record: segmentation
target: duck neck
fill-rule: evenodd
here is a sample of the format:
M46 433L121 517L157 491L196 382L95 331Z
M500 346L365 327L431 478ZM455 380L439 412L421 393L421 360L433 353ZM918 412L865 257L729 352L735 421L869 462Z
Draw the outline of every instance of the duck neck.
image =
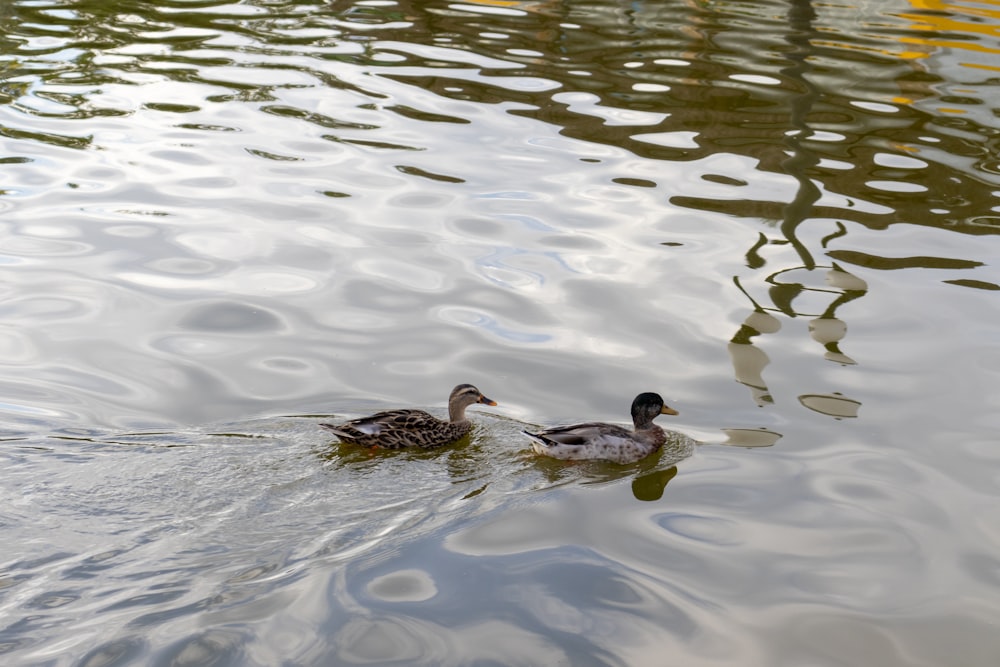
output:
M460 402L449 402L449 418L452 423L465 421L465 417L466 405Z
M647 420L642 418L636 418L634 421L634 431L640 431L649 430L655 428L659 428L654 424L652 419Z

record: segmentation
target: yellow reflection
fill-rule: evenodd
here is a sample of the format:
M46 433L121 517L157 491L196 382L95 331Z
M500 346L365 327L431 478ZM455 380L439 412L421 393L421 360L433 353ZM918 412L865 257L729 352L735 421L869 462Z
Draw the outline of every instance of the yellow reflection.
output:
M964 35L977 35L989 38L991 42L1000 36L997 26L1000 21L1000 9L993 9L982 6L960 6L950 2L939 0L910 0L910 4L922 13L901 13L901 17L914 22L913 31L928 31L928 37L905 36L900 38L903 43L929 47L920 50L914 57L926 57L930 51L941 49L952 49L992 54L1000 53L1000 49L988 46L981 42L937 38L933 35L944 33L956 33ZM1000 69L993 66L975 65L990 69ZM956 17L968 17L966 20Z
M520 0L463 0L464 3L500 7L515 7L524 3Z
M516 9L524 11L531 11L534 9L545 8L553 3L551 1L539 0L459 0L455 4L475 5L505 9Z
M996 66L979 63L964 63L965 67L976 69L982 69L990 71L995 71L1000 72L1000 66Z

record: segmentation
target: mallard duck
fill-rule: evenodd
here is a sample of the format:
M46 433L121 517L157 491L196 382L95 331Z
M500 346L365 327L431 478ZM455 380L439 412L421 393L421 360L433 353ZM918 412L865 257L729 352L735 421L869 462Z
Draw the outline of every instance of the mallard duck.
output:
M472 424L464 417L467 406L478 403L495 406L496 402L482 394L474 385L460 384L453 389L449 398L449 421L443 421L422 410L412 409L402 409L380 412L370 416L349 421L339 425L324 423L319 424L334 433L344 442L366 446L393 449L412 447L430 449L453 443L465 436L471 430Z
M660 449L666 441L666 433L652 422L659 414L678 415L677 411L665 405L663 399L656 393L640 393L632 403L631 410L634 427L632 431L617 425L595 422L548 429L535 433L523 431L533 439L532 446L536 453L564 460L601 459L619 463L633 463Z

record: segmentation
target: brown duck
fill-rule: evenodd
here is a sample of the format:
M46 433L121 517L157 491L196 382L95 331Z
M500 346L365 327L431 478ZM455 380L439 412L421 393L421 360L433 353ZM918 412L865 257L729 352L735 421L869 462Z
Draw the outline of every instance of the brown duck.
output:
M337 425L326 423L319 424L334 433L344 442L371 447L380 447L386 449L400 449L410 447L429 449L455 443L471 431L472 423L465 418L465 411L468 406L478 403L493 406L498 404L484 395L474 385L460 384L453 389L449 398L449 421L443 421L422 410L412 409L402 409L380 412L370 416L353 420Z

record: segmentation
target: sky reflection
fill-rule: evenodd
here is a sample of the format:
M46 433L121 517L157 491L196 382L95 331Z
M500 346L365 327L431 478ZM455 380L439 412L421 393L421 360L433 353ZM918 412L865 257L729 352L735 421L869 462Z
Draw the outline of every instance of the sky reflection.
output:
M952 664L957 655L978 666L996 654L997 491L996 246L1000 220L995 36L1000 14L983 2L645 2L264 0L136 3L54 0L0 3L0 358L5 480L0 486L0 522L9 553L0 566L0 655L18 664L229 662L238 664L657 664L667 654L686 664ZM544 461L532 456L521 430L531 424L626 420L630 398L654 390L679 409L671 448L633 466ZM474 382L500 403L493 414L476 413L473 438L444 451L384 454L335 444L315 424L398 406L442 411L441 399L457 381Z

